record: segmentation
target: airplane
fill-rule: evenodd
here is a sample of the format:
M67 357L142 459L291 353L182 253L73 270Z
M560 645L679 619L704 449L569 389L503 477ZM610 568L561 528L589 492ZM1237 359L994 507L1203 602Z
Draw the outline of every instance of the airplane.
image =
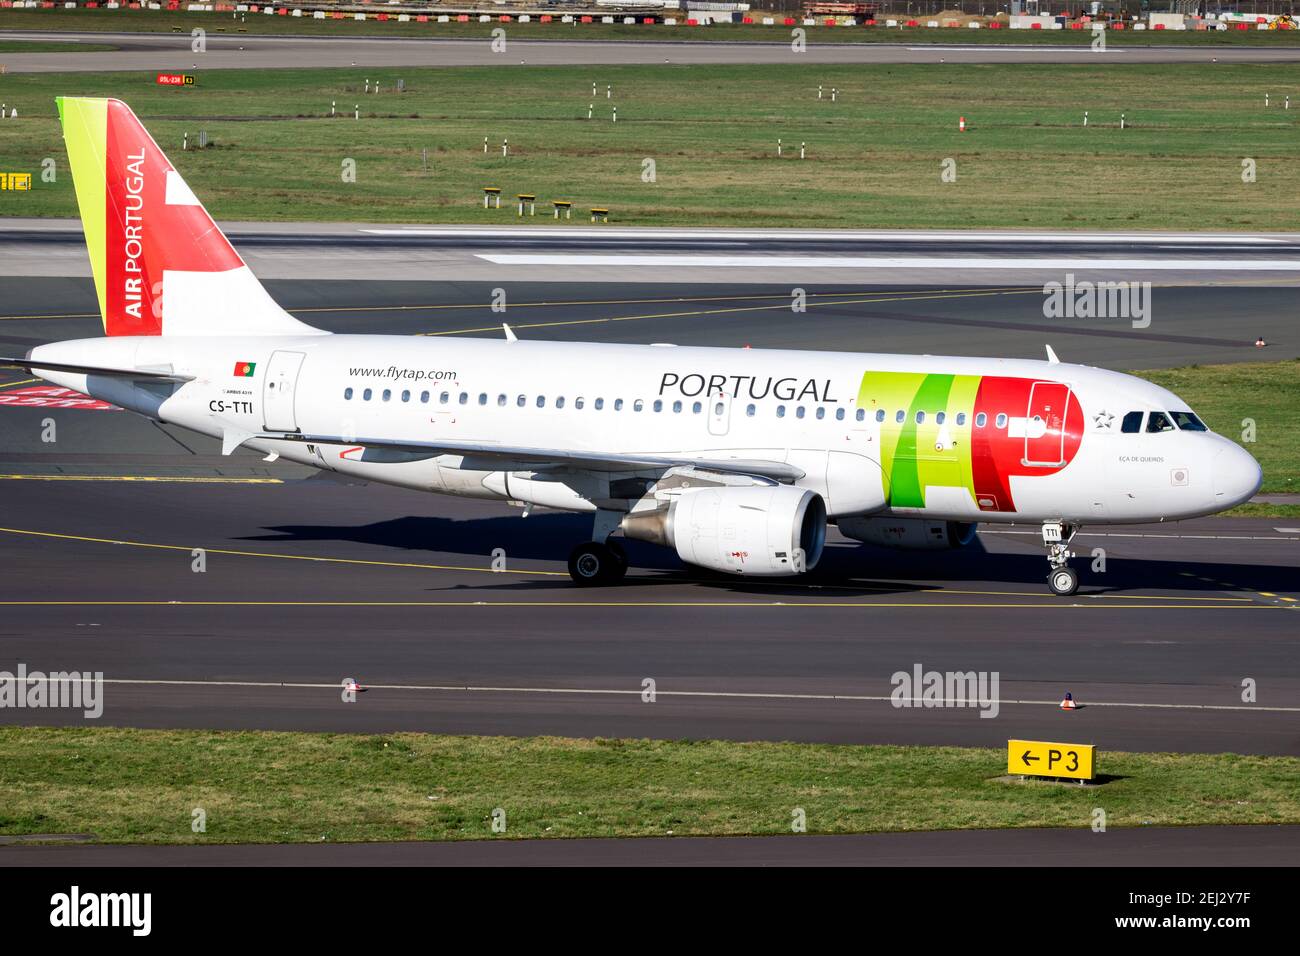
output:
M1036 524L1047 552L1049 591L1064 597L1079 588L1069 543L1082 525L1164 522L1218 513L1250 499L1261 485L1261 468L1241 446L1209 430L1178 395L1130 375L1059 361L1048 346L1048 360L524 341L505 326L502 340L329 333L302 323L275 303L128 106L116 99L62 97L57 100L106 337L45 344L4 363L139 414L219 439L227 456L242 447L328 471L412 489L590 514L592 540L575 544L567 565L576 586L608 585L623 579L629 560L613 534L670 547L686 564L746 576L798 575L813 570L822 554L829 522L850 539L904 549L954 549L972 542L979 525Z

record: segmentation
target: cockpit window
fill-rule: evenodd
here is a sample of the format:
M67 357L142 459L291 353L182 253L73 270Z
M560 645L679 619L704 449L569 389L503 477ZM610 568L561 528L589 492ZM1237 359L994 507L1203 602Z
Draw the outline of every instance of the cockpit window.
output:
M1171 414L1175 423L1179 429L1189 431L1202 432L1209 431L1197 416L1189 411L1173 411Z
M1146 425L1146 432L1151 433L1161 432L1174 430L1174 426L1167 415L1162 412L1151 412Z
M1126 433L1137 433L1141 431L1141 427L1144 414L1142 411L1133 411L1126 414L1123 418L1121 428L1121 432Z

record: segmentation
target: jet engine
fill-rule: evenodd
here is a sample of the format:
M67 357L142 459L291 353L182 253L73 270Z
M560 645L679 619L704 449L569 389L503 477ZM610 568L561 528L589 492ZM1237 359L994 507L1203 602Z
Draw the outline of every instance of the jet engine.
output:
M876 516L839 517L837 527L844 536L870 544L905 550L938 550L962 547L974 540L978 523L926 519Z
M787 485L767 484L743 487L733 486L694 489L673 495L665 508L628 514L621 523L625 536L674 548L682 561L719 571L750 575L790 575L813 569L822 554L826 529L826 508L821 496L810 490Z

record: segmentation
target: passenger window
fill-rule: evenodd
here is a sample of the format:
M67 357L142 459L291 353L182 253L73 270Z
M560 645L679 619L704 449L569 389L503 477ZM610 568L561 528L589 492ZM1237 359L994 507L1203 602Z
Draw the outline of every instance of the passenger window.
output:
M392 393L390 389L385 389L382 394L382 400L385 402L391 401Z
M536 407L540 408L544 408L546 400L544 396L540 395L536 397Z
M845 409L841 407L836 409L836 420L842 421L845 417Z
M1125 415L1122 421L1121 428L1121 433L1137 433L1141 431L1141 426L1144 415L1142 411L1131 411Z
M349 387L345 389L344 396L345 400L351 400L353 397L353 388Z
M924 411L917 411L915 415L915 422L918 424L922 424L925 422L926 414Z
M702 403L698 402L693 402L692 409L693 414L700 414L702 411Z
M622 399L620 398L615 400L613 406L615 411L621 411L624 403Z
M583 409L585 405L585 401L583 397L579 397L575 399L574 405L575 409L579 410Z
M595 410L602 410L604 406L604 398L597 398L594 403Z
M941 411L936 413L935 419L936 425L944 425L946 418L946 413Z
M441 404L447 404L451 395L445 391L440 394L439 400Z
M486 405L488 402L488 395L485 393L480 393L478 400L478 404L482 406Z
M409 390L404 390L401 394L401 398L402 402L409 402L411 394Z
M459 395L459 404L464 405L468 403L469 395L467 392L461 392Z
M785 415L786 409L784 405L779 405L776 410L776 414L778 418L782 418L786 416Z
M363 393L363 401L370 401L372 397L372 391L370 388L366 388Z
M995 425L998 429L1002 429L1006 427L1008 419L1007 415L1004 413L1000 413L996 416Z
M754 417L756 413L756 406L752 403L747 405L746 412L747 417Z
M959 426L964 426L966 422L966 413L961 412L956 415L956 424Z
M976 415L975 422L976 427L981 428L985 428L987 421L987 414L982 412Z
M1145 432L1152 433L1170 431L1175 430L1173 423L1170 420L1163 412L1156 411L1149 414Z
M816 419L823 419L825 415L825 411L824 407L818 407L816 411Z
M906 414L905 410L900 410L897 411L895 418L896 423L902 424L905 420Z
M681 413L683 409L683 403L679 400L673 402L672 411L675 413Z
M555 407L558 409L563 408L565 404L565 398L563 396L556 398Z
M526 404L526 396L522 394L518 395L516 403L518 407L524 407Z
M428 403L431 397L429 391L422 391L420 398L421 403ZM504 399L504 396L501 397Z
M804 418L805 414L805 408L802 406L797 406L796 411L796 417L800 419Z
M878 423L883 423L885 420L886 414L883 409L877 409L875 418ZM862 410L859 408L859 421L861 418Z
M663 402L657 399L653 403L652 407L654 412L661 412L663 407Z
M634 400L633 407L633 412L641 412L644 407L644 403L642 399Z
M717 402L714 407L714 416L720 417L724 414L725 408L724 404L721 402Z
M507 403L508 399L506 395L503 393L498 395L497 402L498 406L504 407Z

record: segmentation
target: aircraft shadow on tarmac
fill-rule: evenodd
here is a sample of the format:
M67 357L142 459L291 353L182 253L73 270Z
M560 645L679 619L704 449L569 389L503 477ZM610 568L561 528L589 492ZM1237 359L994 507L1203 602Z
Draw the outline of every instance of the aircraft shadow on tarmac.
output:
M1035 546L1022 553L989 552L979 538L964 548L938 551L897 551L851 542L833 534L815 570L797 579L745 578L689 567L668 550L643 542L618 539L627 551L636 586L693 583L740 593L807 595L811 587L834 587L838 594L912 592L953 584L1013 584L1035 589L1042 587L1047 571L1046 555ZM460 520L435 516L408 516L362 525L319 524L268 526L266 535L247 536L241 540L287 542L349 542L426 554L433 565L439 554L464 555L467 565L489 567L492 550L502 549L508 561L564 561L575 543L588 539L591 519L578 515L545 512L524 519L509 515ZM1271 565L1110 557L1105 574L1090 571L1090 548L1076 545L1082 593L1164 590L1184 592L1292 591L1296 569ZM533 579L490 585L452 585L480 590L551 590L571 588L570 582L559 578ZM880 581L871 576L888 572Z

